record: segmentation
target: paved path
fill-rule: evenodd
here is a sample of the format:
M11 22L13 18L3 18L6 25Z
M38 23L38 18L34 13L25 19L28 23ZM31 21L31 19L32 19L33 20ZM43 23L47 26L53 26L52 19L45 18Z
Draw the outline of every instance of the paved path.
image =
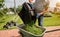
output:
M20 30L16 29L11 29L13 30L0 30L0 37L23 37L17 32ZM59 30L57 31L45 33L44 37L60 37L60 30ZM50 27L46 27L47 30L46 31L54 30L59 28L60 29L60 26L54 26Z
M52 32L45 33L44 37L60 37L60 32L60 26L53 26L51 27L47 27L46 30L47 31L56 30ZM58 30L55 29L59 29L59 30Z
M60 26L52 26L50 27L46 27L46 31L55 30L56 29L60 29Z

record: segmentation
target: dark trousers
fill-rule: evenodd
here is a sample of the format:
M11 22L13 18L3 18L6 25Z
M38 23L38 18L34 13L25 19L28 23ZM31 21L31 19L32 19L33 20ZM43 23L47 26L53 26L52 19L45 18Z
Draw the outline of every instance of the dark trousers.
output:
M43 21L43 17L45 16L42 15L38 17L38 25L41 26L42 26Z

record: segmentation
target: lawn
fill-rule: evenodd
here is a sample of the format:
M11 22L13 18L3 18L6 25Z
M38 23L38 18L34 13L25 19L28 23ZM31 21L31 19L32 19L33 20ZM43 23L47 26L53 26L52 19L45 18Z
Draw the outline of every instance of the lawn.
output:
M45 17L43 21L43 25L46 26L60 26L60 15L57 15L53 14L52 17Z
M18 24L22 24L23 23L20 17L15 15L6 15L2 17L0 17L0 30L4 30L5 28L2 27L6 24L6 22L13 20L17 22ZM52 17L44 17L43 24L43 26L60 26L60 15L57 15L53 14ZM11 29L12 29L17 27L11 27ZM38 23L36 20L36 25Z
M7 22L13 19L14 15L6 15L2 17L0 17L0 30L5 29L3 27L6 23Z
M52 14L52 17L44 17L43 24L43 26L60 26L60 15ZM38 24L37 20L38 21L37 19L36 24Z
M5 26L7 22L12 20L18 23L19 24L23 23L19 16L15 15L6 15L1 17L0 18L0 30L5 30L5 28L3 28L4 24ZM16 28L14 25L12 28L11 26L11 29Z

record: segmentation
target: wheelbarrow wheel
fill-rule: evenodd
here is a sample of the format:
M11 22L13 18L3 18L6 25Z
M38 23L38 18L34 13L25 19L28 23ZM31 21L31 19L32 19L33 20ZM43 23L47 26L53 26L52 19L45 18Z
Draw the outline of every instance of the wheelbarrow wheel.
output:
M23 37L24 37L23 33L19 31L20 35Z

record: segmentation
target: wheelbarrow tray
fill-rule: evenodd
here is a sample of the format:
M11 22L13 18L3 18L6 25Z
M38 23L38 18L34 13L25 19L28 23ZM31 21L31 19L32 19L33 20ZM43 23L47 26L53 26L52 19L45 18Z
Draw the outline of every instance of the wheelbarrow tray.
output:
M43 31L43 33L39 35L36 35L23 29L23 27L26 25L22 25L18 26L18 27L20 35L21 33L23 37L43 37L44 33L45 35L46 29L45 28L38 26L39 27L35 26L38 28L42 29Z

